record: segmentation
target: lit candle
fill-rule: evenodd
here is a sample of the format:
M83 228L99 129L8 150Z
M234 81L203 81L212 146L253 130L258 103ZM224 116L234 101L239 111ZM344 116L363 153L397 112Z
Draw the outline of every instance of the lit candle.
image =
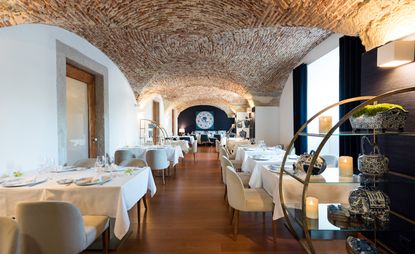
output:
M319 132L322 133L328 133L329 131L332 127L332 117L330 116L322 116L320 117L319 118Z
M338 161L339 167L339 175L343 177L351 177L353 174L353 157L347 156L340 156Z
M312 219L318 219L318 199L314 197L307 197L306 200L306 217Z

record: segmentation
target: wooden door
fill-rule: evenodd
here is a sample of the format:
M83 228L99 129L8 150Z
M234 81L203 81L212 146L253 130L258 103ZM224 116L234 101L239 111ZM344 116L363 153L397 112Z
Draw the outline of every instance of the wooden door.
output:
M88 155L89 158L93 158L97 157L97 147L96 126L96 107L95 84L95 77L94 75L67 63L66 68L66 74L67 78L71 78L75 80L79 81L86 86L87 93L87 97L88 125L87 129L88 131L87 135Z
M160 113L160 107L159 102L155 101L153 101L153 118L152 120L159 125L160 123L160 116L159 111ZM159 130L158 128L154 128L153 131L153 143L156 144L157 144L159 135Z
M176 130L175 121L175 113L173 109L172 111L172 137L175 133L175 128Z

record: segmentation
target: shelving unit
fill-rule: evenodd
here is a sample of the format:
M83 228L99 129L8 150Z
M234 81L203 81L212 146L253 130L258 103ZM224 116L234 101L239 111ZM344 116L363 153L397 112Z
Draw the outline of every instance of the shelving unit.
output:
M140 143L141 145L145 144L150 141L155 144L157 143L161 143L167 139L168 137L167 131L156 122L152 120L148 119L140 119ZM154 131L156 131L156 135L154 135Z
M289 153L293 147L295 142L300 136L315 137L320 137L322 139L311 161L309 168L313 168L321 151L331 136L371 136L375 139L380 135L415 137L415 132L385 131L372 130L362 131L338 132L338 128L347 121L356 112L367 105L373 104L396 95L415 91L415 87L409 87L407 88L394 90L378 96L364 96L347 99L326 107L309 119L301 127L294 136L286 150L281 167L279 187L280 201L287 226L292 233L299 241L308 253L322 253L319 249L324 243L320 239L332 240L344 237L345 235L354 234L361 232L374 232L374 243L377 245L376 232L383 230L397 230L399 229L388 227L380 227L375 223L358 226L340 227L334 225L328 220L327 209L328 203L319 204L319 213L318 219L308 219L305 214L306 208L306 199L309 187L314 184L334 185L345 184L360 184L362 180L361 176L355 175L351 177L339 177L339 168L328 168L320 176L311 176L312 170L300 173L294 172L291 166L286 164ZM354 102L361 102L361 104L350 111L343 117L326 133L308 133L304 131L309 124L324 113L332 108ZM299 202L295 202L287 203L284 196L284 178L289 176L298 181L303 187L302 196ZM413 221L403 216L391 211L390 216L390 221L395 220L406 220L413 224ZM389 179L379 179L371 183L380 184L389 181ZM415 183L415 178L404 178L409 183ZM370 183L370 178L365 178L365 183ZM315 237L322 234L322 238ZM344 254L347 250L344 246ZM340 249L338 253L343 253ZM328 244L332 244L331 240Z

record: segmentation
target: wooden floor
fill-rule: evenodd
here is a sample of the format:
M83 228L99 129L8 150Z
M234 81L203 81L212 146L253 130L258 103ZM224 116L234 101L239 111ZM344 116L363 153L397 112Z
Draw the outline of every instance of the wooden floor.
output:
M141 220L139 224L135 222L132 226L133 232L129 239L122 245L116 253L179 253L183 254L190 253L194 254L199 253L278 253L305 253L298 242L294 240L282 224L278 224L278 237L276 245L272 242L271 221L271 213L266 216L265 225L263 222L262 213L253 214L241 213L239 237L235 242L232 237L232 228L229 224L229 210L223 198L224 188L221 180L220 165L213 147L201 147L195 162L190 154L178 165L176 175L168 178L165 186L161 185L161 177L156 177L157 193L148 203L149 207L147 211L141 208Z

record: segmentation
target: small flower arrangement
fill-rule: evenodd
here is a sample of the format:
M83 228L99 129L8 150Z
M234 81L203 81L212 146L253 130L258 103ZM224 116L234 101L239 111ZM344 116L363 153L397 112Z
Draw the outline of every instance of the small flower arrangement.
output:
M135 169L129 168L128 168L124 170L124 173L127 175L133 175L135 171L133 170Z
M23 173L21 171L15 170L17 171L13 171L13 176L15 177L19 177L23 176Z

